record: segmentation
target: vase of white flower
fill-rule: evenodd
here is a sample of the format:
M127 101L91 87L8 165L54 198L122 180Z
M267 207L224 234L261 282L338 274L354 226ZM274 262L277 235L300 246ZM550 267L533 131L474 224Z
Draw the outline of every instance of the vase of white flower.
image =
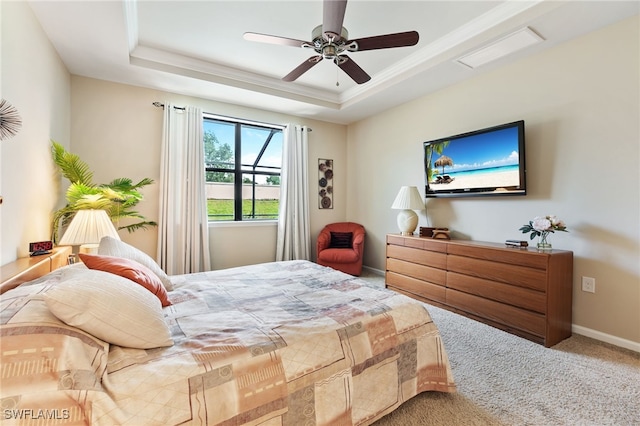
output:
M541 232L539 240L537 244L537 248L540 250L544 251L548 250L552 250L552 245L547 241L548 233L549 232L543 231L545 232Z
M530 233L530 239L532 240L539 236L539 240L537 244L537 248L542 251L548 251L552 249L552 245L548 241L549 234L557 231L568 232L567 228L564 222L554 215L549 215L545 216L539 216L520 228L523 233Z

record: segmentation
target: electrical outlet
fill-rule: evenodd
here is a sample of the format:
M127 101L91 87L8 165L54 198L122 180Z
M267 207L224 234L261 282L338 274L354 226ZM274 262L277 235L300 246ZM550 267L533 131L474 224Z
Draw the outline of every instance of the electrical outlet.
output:
M595 293L595 278L582 276L582 291L588 292Z

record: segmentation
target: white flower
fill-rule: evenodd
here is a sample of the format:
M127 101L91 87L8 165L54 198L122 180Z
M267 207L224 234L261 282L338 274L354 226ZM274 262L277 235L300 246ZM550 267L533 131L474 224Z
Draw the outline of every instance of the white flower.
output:
M550 221L554 228L561 227L565 227L565 226L562 220L560 220L557 216L553 215L546 216Z
M557 231L568 232L566 228L566 224L555 215L549 215L545 216L537 216L527 224L518 229L524 233L530 233L530 238L533 239L538 236L545 237L550 233L553 233Z
M532 226L536 231L540 232L549 231L552 225L552 221L551 221L545 217L535 217L532 222Z

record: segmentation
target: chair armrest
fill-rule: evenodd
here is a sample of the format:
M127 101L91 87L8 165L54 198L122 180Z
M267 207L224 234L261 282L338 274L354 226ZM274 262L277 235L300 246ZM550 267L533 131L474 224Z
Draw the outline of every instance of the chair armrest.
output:
M364 232L360 232L354 234L352 245L353 249L357 252L360 257L363 253L363 249L365 234Z
M323 250L328 248L330 244L331 240L331 236L329 232L327 231L323 231L318 235L317 244L317 251L318 253Z

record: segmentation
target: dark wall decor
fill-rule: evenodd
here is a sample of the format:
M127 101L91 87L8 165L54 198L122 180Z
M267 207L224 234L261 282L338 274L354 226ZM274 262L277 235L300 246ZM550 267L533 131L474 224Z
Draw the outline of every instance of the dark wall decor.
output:
M0 140L6 140L16 135L22 126L22 120L16 108L4 99L0 99Z
M329 159L318 159L318 164L319 206L320 209L333 209L333 160Z

